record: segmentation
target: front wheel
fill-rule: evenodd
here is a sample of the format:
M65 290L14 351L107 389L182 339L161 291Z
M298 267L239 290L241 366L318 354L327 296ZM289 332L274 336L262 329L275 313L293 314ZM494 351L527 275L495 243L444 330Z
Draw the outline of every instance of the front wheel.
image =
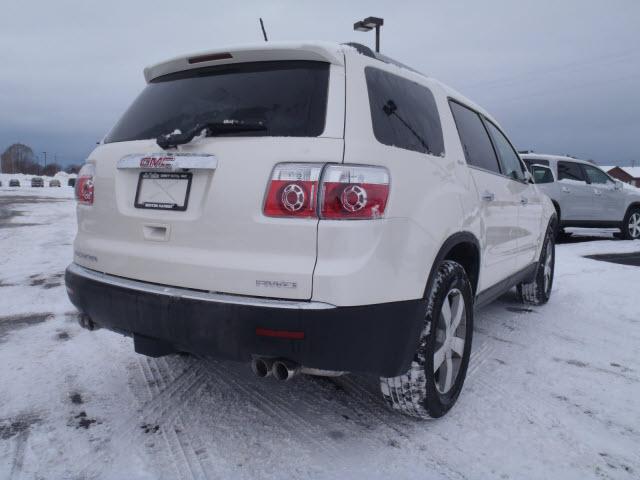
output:
M464 268L458 263L451 261L443 261L438 267L427 296L427 303L424 328L421 334L419 345L409 370L403 374L395 377L380 379L382 394L388 405L395 410L408 415L420 418L438 418L448 412L455 403L463 386L470 357L473 328L473 303L472 289Z
M520 299L523 303L535 305L541 305L547 303L550 297L553 283L555 267L555 254L554 229L550 226L547 231L533 281L517 285L517 292Z
M621 231L622 237L627 240L633 240L640 239L640 208L634 208L629 211L625 217Z

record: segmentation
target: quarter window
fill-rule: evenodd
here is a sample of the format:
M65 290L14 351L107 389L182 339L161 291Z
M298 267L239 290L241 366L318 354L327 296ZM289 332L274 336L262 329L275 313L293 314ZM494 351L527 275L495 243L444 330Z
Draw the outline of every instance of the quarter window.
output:
M493 172L500 173L500 169L496 155L486 129L479 115L470 109L456 102L450 101L450 105L458 131L463 148L466 160L469 165L475 166Z
M583 172L579 164L574 162L560 161L558 164L558 177L559 181L566 180L581 182L586 182Z
M368 66L365 71L374 134L377 140L382 144L433 155L442 155L444 151L443 137L439 115L433 94L428 88L396 75Z
M496 148L502 168L502 173L515 180L519 180L523 181L525 178L523 167L520 158L507 139L497 127L487 120L487 127Z

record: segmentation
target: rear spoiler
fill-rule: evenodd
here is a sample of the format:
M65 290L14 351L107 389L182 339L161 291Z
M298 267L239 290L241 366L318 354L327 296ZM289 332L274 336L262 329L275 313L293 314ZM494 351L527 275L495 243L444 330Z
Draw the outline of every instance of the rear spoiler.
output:
M317 43L309 44L301 43L297 44L289 43L266 43L262 45L240 46L208 51L186 56L177 57L148 67L144 69L144 75L147 83L161 76L177 72L215 65L264 61L295 60L320 61L342 66L344 65L344 47L336 44L327 44Z

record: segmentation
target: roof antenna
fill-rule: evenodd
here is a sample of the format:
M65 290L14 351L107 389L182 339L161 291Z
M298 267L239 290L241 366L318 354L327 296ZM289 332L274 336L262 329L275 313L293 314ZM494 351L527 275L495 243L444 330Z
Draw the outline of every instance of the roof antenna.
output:
M264 25L264 23L261 17L259 19L265 43L266 42L268 42L267 34Z

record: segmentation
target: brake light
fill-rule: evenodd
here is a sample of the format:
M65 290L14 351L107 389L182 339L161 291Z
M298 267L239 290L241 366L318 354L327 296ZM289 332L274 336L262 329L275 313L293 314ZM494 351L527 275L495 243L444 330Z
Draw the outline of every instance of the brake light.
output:
M92 205L94 200L94 183L95 165L86 163L80 170L76 182L75 192L78 203L88 205Z
M290 163L282 163L275 166L269 184L263 210L265 215L275 217L293 217L308 218L317 217L316 206L318 187L318 182L322 165L316 164Z
M326 219L373 219L382 217L385 211L389 193L389 174L386 168L382 167L351 165L328 165L323 173L321 185L321 202L320 217Z

